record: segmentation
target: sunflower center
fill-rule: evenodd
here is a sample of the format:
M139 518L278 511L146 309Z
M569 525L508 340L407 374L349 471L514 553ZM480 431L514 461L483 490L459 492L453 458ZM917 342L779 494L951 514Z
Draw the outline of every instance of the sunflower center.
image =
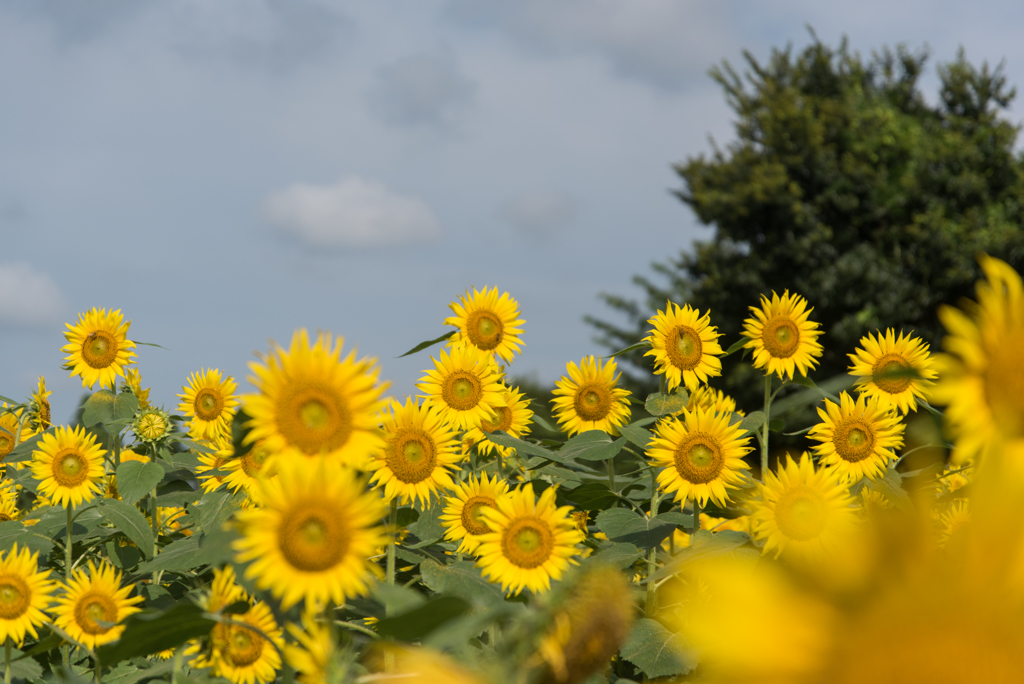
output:
M483 508L495 506L495 500L490 497L479 495L468 498L463 507L461 517L462 524L469 534L478 535L489 533L491 531L485 521L481 512Z
M224 406L224 399L219 390L212 388L203 388L197 394L194 403L194 408L196 416L205 421L211 421L216 419L220 416Z
M0 522L4 522L14 520L14 517L13 517L9 514L5 512L0 512Z
M492 409L495 414L495 420L491 421L486 419L482 421L480 427L484 432L489 433L497 431L503 431L508 432L512 424L512 411L507 407L496 407Z
M24 579L15 574L0 576L0 619L14 620L23 615L29 607L31 593Z
M321 572L334 567L346 556L349 544L348 528L331 507L323 502L314 501L297 504L292 510L285 512L278 531L278 543L284 559L295 568L308 572Z
M490 311L478 310L469 315L467 323L467 333L470 340L475 346L485 351L489 351L495 348L501 343L503 334L503 325L499 317Z
M239 626L232 626L231 632L227 642L226 657L234 667L243 667L251 665L260 659L263 651L264 642L263 638L248 628Z
M14 438L2 429L0 429L0 461L14 450Z
M96 593L92 593L84 596L77 602L74 609L75 621L84 632L91 635L101 635L109 631L117 621L117 606L109 596ZM109 623L101 626L100 622Z
M310 382L298 381L282 395L278 405L278 427L290 445L294 446L307 455L316 455L342 447L347 443L353 430L351 415L344 397L333 391Z
M406 484L415 484L430 478L436 468L436 450L433 440L422 430L412 428L401 432L389 446L386 456L386 463L398 480Z
M90 333L82 343L81 353L83 360L93 369L104 369L111 365L116 359L118 351L118 344L114 336L104 330L97 330Z
M453 409L463 411L475 408L482 397L482 386L480 380L472 374L465 371L455 371L446 378L442 390L442 398Z
M505 531L502 541L502 546L505 558L511 563L519 568L528 569L536 568L548 560L553 550L554 544L553 536L547 525L542 520L532 517L518 519Z
M761 338L763 346L773 358L788 358L794 354L799 346L800 336L797 326L793 320L787 316L777 316L768 320L763 327Z
M989 364L984 376L985 394L994 419L1000 430L1006 435L1012 437L1024 436L1024 363L1020 356L1021 343L1024 343L1024 335L1020 333L1009 337L995 348L989 350Z
M890 394L900 394L910 387L913 378L907 377L884 377L890 374L895 374L911 368L910 364L899 354L890 353L883 356L874 364L872 371L872 379L876 386L883 391Z
M783 493L778 499L775 509L775 517L779 530L788 538L799 541L811 540L818 537L825 528L827 511L824 500L818 492L803 486L797 486Z
M868 424L862 420L850 418L839 425L834 431L833 444L840 457L849 462L858 462L870 456L874 451L874 432Z
M167 431L168 427L167 423L162 416L156 413L147 413L139 418L137 425L140 437L149 440L156 440L163 436Z
M577 390L574 400L574 407L580 418L586 421L601 421L611 412L612 396L610 389L604 385L596 383L582 386Z
M263 440L259 440L249 452L242 457L240 465L247 475L254 478L258 476L264 464L271 454L264 444Z
M722 470L725 462L719 442L713 436L699 432L686 435L673 456L676 469L681 478L692 484L705 484L716 479Z
M673 366L684 371L693 370L700 364L703 352L702 342L698 333L692 327L680 325L671 331L666 340L666 352Z
M63 487L75 487L85 482L88 477L88 462L75 448L71 447L58 452L52 461L52 474L57 484Z

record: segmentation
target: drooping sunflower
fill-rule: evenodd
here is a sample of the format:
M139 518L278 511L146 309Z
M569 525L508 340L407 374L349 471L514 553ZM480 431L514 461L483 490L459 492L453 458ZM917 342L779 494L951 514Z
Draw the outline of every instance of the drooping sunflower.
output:
M53 504L65 507L76 507L102 493L104 482L104 456L106 452L96 442L94 436L81 427L72 428L58 427L51 433L44 434L38 444L39 448L33 452L32 471L35 478L40 482L39 493L47 497Z
M514 595L526 588L538 593L550 590L550 580L559 580L580 552L576 545L583 540L570 514L571 506L557 508L554 502L555 488L548 488L537 498L530 483L497 498L495 507L481 507L480 512L491 531L480 536L477 563L487 579L501 584L503 590Z
M730 413L719 414L697 407L692 411L684 410L680 419L671 418L656 425L653 438L646 452L655 467L663 468L657 478L659 486L667 493L675 493L675 501L698 501L702 507L710 500L723 507L729 502L729 490L745 480L743 471L749 468L742 457L752 449L747 445L750 439L737 424L730 425Z
M97 567L91 559L88 563L88 570L78 569L74 571L72 577L64 586L64 594L58 598L53 611L55 616L54 623L75 640L91 649L118 640L126 627L120 624L127 617L141 610L135 605L143 601L142 596L129 597L135 584L121 587L121 573L105 560Z
M862 338L855 353L848 355L852 363L849 369L851 375L858 376L858 387L863 394L878 398L883 408L894 408L904 415L916 410L918 398L927 400L937 374L933 367L934 363L929 353L929 346L920 339L900 332L898 338L890 327L884 335L879 332L877 336L869 334ZM914 372L918 376L895 377L901 372Z
M287 630L296 642L285 645L284 652L286 662L299 673L297 679L302 684L326 684L331 679L329 675L336 649L336 645L330 624L317 621L314 614L307 612L302 616L302 626L293 623L287 624Z
M500 371L490 355L470 345L463 344L440 352L439 359L432 359L435 369L426 371L417 386L423 393L424 405L435 407L455 429L467 430L477 426L483 421L493 419L496 408L503 403Z
M105 308L95 308L79 315L75 325L66 324L67 330L64 334L68 344L61 349L69 354L65 359L65 369L72 371L71 376L80 375L84 388L91 388L98 382L100 386L113 389L118 376L124 377L124 366L133 363L135 343L126 337L131 322L124 323L120 309L107 312Z
M687 305L682 307L667 301L665 312L660 310L647 323L654 328L645 339L652 347L644 356L654 356L656 374L665 374L669 392L682 384L692 391L712 377L721 375L721 361L716 357L724 352L717 341L720 336L715 327L710 325L710 313L700 316L699 311Z
M505 404L494 408L495 420L483 420L479 426L466 432L463 440L469 440L476 445L480 454L487 455L496 449L504 458L516 452L514 448L502 447L487 439L487 435L497 431L502 431L518 439L530 431L529 425L534 412L529 408L529 399L516 388L510 388L503 385L502 396Z
M201 370L197 373L193 373L189 378L187 386L183 386L183 394L178 395L182 400L178 407L179 411L190 418L188 425L190 434L196 438L212 439L217 436L227 435L230 429L230 421L239 403L234 394L238 385L231 376L222 377L220 369Z
M278 347L272 350L265 364L250 363L255 376L250 379L259 392L243 397L244 410L253 418L246 424L252 429L246 438L249 444L264 438L271 453L282 458L325 456L354 467L364 467L368 454L383 445L376 418L383 406L381 396L388 384L378 382L379 369L374 358L356 359L355 350L341 359L343 340L339 337L336 343L330 333L320 333L312 346L305 329L295 331L289 350Z
M745 346L753 350L754 368L765 369L766 374L776 373L782 379L786 374L792 380L795 370L804 375L818 363L817 358L824 352L817 339L822 333L817 322L808 320L809 312L806 301L801 295L792 295L786 290L781 298L773 291L770 301L765 295L761 295L761 307L749 307L755 316L744 321L744 335L750 339Z
M852 505L854 501L840 472L836 468L823 467L816 470L810 458L805 452L798 461L790 459L775 473L769 471L765 476L765 482L758 485L759 495L748 503L753 510L751 521L752 536L765 542L763 553L776 550L776 557L784 553L789 557L801 559L816 559L842 544L844 536L855 522L857 511Z
M431 497L440 490L447 490L454 487L449 469L458 470L458 463L461 457L458 451L459 441L446 423L440 411L426 405L418 405L409 397L404 406L396 402L383 414L384 448L374 454L368 469L373 472L370 482L384 488L385 501L400 498L403 503L417 502L429 508Z
M260 488L263 507L239 512L238 522L242 535L233 545L240 562L253 561L245 573L261 589L268 590L288 608L304 599L308 607L316 607L329 600L340 606L347 597L365 594L371 576L368 559L386 540L383 527L379 524L385 509L382 499L375 493L363 493L363 485L349 469L334 461L324 460L310 463L304 460L281 460L277 478L262 481Z
M47 391L44 376L39 376L38 381L37 388L33 393L29 402L28 423L32 430L33 434L45 431L51 426L51 406L49 400L52 391Z
M215 675L223 677L236 684L247 684L272 682L281 666L279 650L284 648L283 633L267 604L260 602L255 604L244 614L233 617L231 624L223 625L223 639L214 649L212 660L212 670Z
M16 541L8 552L0 552L0 642L9 639L20 648L26 634L38 639L37 627L49 621L47 611L52 601L52 597L57 585L51 580L49 570L38 572L38 553L31 553L27 547L18 548Z
M821 464L835 467L847 483L854 483L865 477L873 481L883 475L889 463L896 460L895 450L902 446L905 427L900 421L899 415L883 406L882 401L875 397L862 394L855 400L846 392L841 392L839 405L826 398L824 409L818 408L818 413L823 422L813 426L808 435L809 439L821 442L812 448L819 455Z
M489 289L485 287L481 292L474 288L460 297L460 302L451 302L449 306L455 315L444 320L444 324L457 327L458 331L450 340L450 345L468 344L484 352L497 356L510 364L513 358L513 354L518 353L522 342L519 336L523 331L520 327L526 321L519 319L519 304L506 292L499 295L496 287Z
M617 427L627 423L631 413L628 400L629 391L616 386L618 380L616 360L610 359L605 363L591 355L582 359L579 366L572 362L567 363L568 378L564 376L557 382L553 400L555 416L561 427L570 435L591 430L599 430L615 434Z
M486 473L482 473L479 479L471 475L466 482L456 486L445 498L446 504L440 519L445 528L445 539L452 541L460 541L459 552L469 554L475 553L482 536L491 532L481 512L484 507L496 507L497 499L509 491L509 484L495 475L491 480Z
M138 368L127 368L124 372L124 381L122 384L122 390L130 392L138 401L138 409L145 409L150 407L149 397L150 389L141 387L141 376Z

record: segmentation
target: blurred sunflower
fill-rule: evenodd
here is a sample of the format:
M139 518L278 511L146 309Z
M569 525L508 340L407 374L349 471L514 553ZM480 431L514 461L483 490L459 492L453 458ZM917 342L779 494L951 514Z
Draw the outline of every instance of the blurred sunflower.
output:
M51 406L49 400L52 391L47 391L44 376L39 376L38 381L37 388L33 393L29 402L28 417L28 423L33 434L45 431L51 426Z
M129 392L137 398L139 409L145 409L150 407L149 397L150 389L141 387L141 376L138 368L127 368L124 372L124 381L122 389Z
M461 345L439 353L439 359L432 359L435 370L428 370L416 387L423 392L424 406L435 407L455 429L467 430L477 426L484 420L494 419L495 409L503 403L500 371L490 355L470 345Z
M513 437L521 438L530 431L529 427L533 414L529 407L529 399L516 388L512 388L502 385L502 396L504 404L494 408L494 420L483 420L479 426L467 431L464 438L477 446L478 452L482 455L488 454L495 450L505 457L515 453L515 449L499 446L485 437L493 432L502 431Z
M27 547L18 548L16 541L7 552L0 551L0 642L10 639L13 644L20 647L26 634L39 638L36 628L48 622L49 618L46 612L52 602L52 596L57 586L55 582L49 579L50 570L38 571L38 553L31 553Z
M852 363L849 369L851 375L858 376L858 387L863 394L878 399L883 409L894 408L904 415L912 410L916 411L918 398L928 400L933 382L937 376L929 350L929 346L917 337L905 335L902 330L897 338L892 328L888 328L883 336L879 331L877 336L869 334L862 338L855 353L848 355Z
M121 573L105 560L97 567L91 559L88 563L88 571L77 568L65 586L65 593L59 597L53 611L55 616L54 623L75 640L91 649L119 639L125 628L121 623L125 618L142 610L135 605L143 601L142 596L128 597L135 585L121 586Z
M284 646L285 661L298 673L298 681L302 684L327 684L331 679L330 675L336 649L336 645L330 624L318 621L315 615L307 611L303 614L301 626L293 623L287 624L287 630L294 641Z
M749 307L755 316L744 320L744 334L749 340L745 347L753 351L754 368L765 369L766 374L776 373L782 379L786 374L792 380L795 370L804 375L818 363L816 358L824 352L817 338L823 333L818 329L820 324L808 320L809 312L806 301L801 295L792 295L786 290L781 298L773 291L771 300L762 294L760 307Z
M854 483L865 477L873 481L882 476L890 463L898 459L894 451L902 446L905 426L901 423L899 415L885 407L883 401L863 393L855 400L846 392L841 392L839 405L826 398L824 408L817 409L822 421L811 428L807 438L821 443L813 446L821 464L833 466L847 482Z
M259 487L261 480L274 477L277 471L277 467L265 440L260 440L253 444L248 452L239 457L234 457L234 451L230 444L218 454L226 454L219 468L223 475L223 483L235 492L242 489L251 496L259 497Z
M526 321L519 319L519 304L506 292L499 296L498 289L485 287L481 292L474 288L460 297L460 302L451 302L449 306L455 315L444 320L445 325L456 326L458 330L449 342L453 346L466 343L484 352L497 356L510 364L514 354L519 352L522 342L519 336L523 331L520 327Z
M706 411L717 413L733 413L740 416L745 416L743 411L738 410L734 399L720 390L705 386L701 386L690 392L686 409L692 411L698 407L702 408Z
M7 403L3 401L0 405L0 463L26 438L27 428L22 421L23 409L11 410Z
M235 396L237 385L231 376L223 377L218 369L201 370L197 373L193 373L189 378L187 386L182 386L183 394L178 395L182 400L177 409L190 419L188 424L190 434L196 438L212 439L217 436L227 436L230 430L230 421L239 403Z
M236 684L247 684L273 682L281 665L279 650L284 648L283 634L266 602L259 602L250 607L244 614L232 616L232 623L224 625L223 641L216 646L212 658L212 672L217 676L223 677Z
M644 356L654 356L655 373L665 375L669 392L682 385L692 392L711 377L721 376L721 361L716 357L724 352L717 341L720 336L715 327L710 325L710 314L699 315L699 311L687 305L682 307L667 301L665 312L659 311L647 323L654 328L645 339L652 347Z
M72 428L58 427L54 432L44 434L38 443L39 448L33 452L32 470L34 478L39 481L39 493L47 497L53 504L65 507L76 507L102 493L104 482L104 456L106 452L96 442L94 436L81 427Z
M459 553L474 554L483 535L491 532L481 512L484 507L495 507L497 499L509 491L509 484L495 475L491 480L486 473L482 473L479 478L471 475L466 482L458 485L445 498L445 506L440 519L445 528L445 539L460 542Z
M124 377L124 366L133 363L135 343L126 338L130 323L124 323L120 310L108 311L102 308L94 308L87 312L80 314L74 326L66 323L67 330L64 334L68 344L61 349L69 354L65 359L65 369L72 371L71 376L80 375L84 388L91 388L98 382L100 386L113 389L118 376Z
M627 422L631 414L628 398L631 392L617 387L617 364L613 358L605 363L591 355L582 359L579 366L572 362L567 363L568 378L564 376L557 382L552 401L556 418L562 428L570 435L591 430L599 430L615 435L617 428Z

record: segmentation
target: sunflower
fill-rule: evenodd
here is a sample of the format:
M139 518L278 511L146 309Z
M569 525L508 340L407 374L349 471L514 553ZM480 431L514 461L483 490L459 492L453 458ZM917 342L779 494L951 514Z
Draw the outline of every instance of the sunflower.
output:
M816 558L836 547L855 520L856 510L841 472L834 468L815 469L810 457L805 452L798 462L790 459L779 470L777 475L769 471L763 484L758 484L759 496L749 502L753 509L751 525L754 538L764 542L763 553L775 550L777 558L782 552L796 558Z
M738 424L730 425L730 413L717 414L698 407L692 411L684 410L681 421L673 417L656 425L653 438L646 451L654 467L663 468L657 478L660 487L667 493L675 493L676 502L697 501L705 507L709 499L723 508L729 500L728 488L734 488L746 479L742 471L749 468L742 457L751 450L747 445L751 439Z
M128 597L135 585L121 587L121 574L109 562L103 561L98 568L91 559L88 563L88 570L76 569L64 587L64 594L58 598L54 611L55 616L54 623L61 628L74 640L93 650L98 646L118 640L126 627L120 624L126 617L140 611L136 605L144 600L141 596Z
M261 589L268 589L287 609L304 599L310 608L329 600L341 606L346 597L365 594L370 576L368 558L386 541L383 528L379 524L386 508L378 495L362 492L363 485L350 470L333 461L322 460L312 464L304 461L282 460L277 478L261 482L262 508L242 511L237 515L242 537L233 544L240 562L253 561L245 573Z
M471 475L465 483L456 486L453 492L445 497L445 506L440 519L445 528L445 539L452 541L460 541L459 553L473 554L479 545L481 536L490 532L481 512L484 507L495 507L498 498L506 494L509 489L508 483L496 475L490 480L485 472L479 479Z
M182 400L178 407L179 411L191 418L189 422L189 432L193 437L211 439L217 436L228 436L230 429L230 421L239 403L234 395L237 385L231 375L223 378L219 369L201 370L197 373L193 373L189 378L188 386L183 386L183 394L178 395Z
M461 303L451 302L449 306L455 315L444 320L445 325L455 326L459 329L449 341L452 346L466 343L486 353L498 356L507 363L512 363L513 354L518 353L522 342L519 336L523 331L519 327L526 321L518 319L519 314L518 303L506 292L499 296L497 288L484 288L481 292L473 288L471 295L469 289L460 299Z
M0 406L0 463L26 438L27 427L22 420L23 409L12 410L5 401Z
M325 684L331 679L329 671L332 667L336 646L331 626L317 621L314 614L307 612L302 617L302 626L293 623L287 624L287 630L295 641L284 646L285 661L299 673L297 679L302 684Z
M150 389L141 387L141 378L140 373L137 368L130 368L124 370L124 383L121 385L123 390L131 393L138 401L138 409L145 409L150 407L149 397Z
M582 358L579 366L572 362L567 363L568 379L564 376L557 382L553 400L555 415L560 425L569 435L592 430L599 430L614 434L617 427L626 423L630 416L629 391L616 387L618 379L616 360L610 359L604 364L593 356Z
M755 316L744 321L744 335L750 339L745 347L753 350L754 368L765 369L767 374L776 373L781 379L786 374L792 380L795 369L805 376L818 362L816 358L823 353L822 347L816 340L822 333L818 328L820 324L807 320L811 309L807 309L807 301L801 295L790 295L787 289L781 298L773 291L771 301L765 295L761 295L761 308L749 307Z
M533 412L529 407L530 402L518 388L510 388L503 385L502 397L505 404L494 408L495 420L483 420L479 426L466 432L464 439L476 445L480 454L485 455L497 450L503 457L508 457L515 453L515 449L500 446L487 439L487 435L497 431L502 431L513 437L521 438L530 431L529 425L533 416Z
M37 388L33 393L29 403L28 423L32 430L33 434L45 431L51 426L51 406L48 398L53 392L47 390L44 376L39 376Z
M537 593L549 590L551 579L558 581L580 550L575 545L583 540L570 514L571 506L555 508L555 487L550 487L535 499L533 484L529 483L496 499L496 507L481 507L480 513L491 531L480 536L478 550L479 558L477 562L486 578L501 584L503 591L518 595L525 587Z
M271 478L276 475L277 467L265 440L260 440L252 445L247 453L239 457L234 457L234 451L229 443L225 451L217 452L225 455L219 468L223 474L222 480L232 491L236 492L242 489L251 496L259 497L259 484L262 479Z
M156 444L171 434L173 426L170 416L167 412L157 407L151 406L137 411L132 425L132 429L138 439L148 445Z
M940 548L945 547L954 536L970 523L970 515L969 500L963 499L956 501L945 510L939 517L940 532L939 543Z
M883 400L862 393L855 401L847 392L841 392L839 405L826 398L824 409L818 408L818 413L823 422L813 426L808 435L809 439L821 442L813 447L822 464L835 467L847 482L854 483L865 477L873 481L883 475L889 463L897 459L894 449L902 447L905 426L900 421L900 416L884 407Z
M102 308L94 308L88 312L80 314L74 326L66 323L67 330L64 334L68 344L61 349L69 354L65 359L65 369L72 371L71 376L79 375L85 388L91 388L98 382L101 387L114 388L117 376L124 377L124 366L133 363L135 343L126 338L130 322L124 323L120 309L109 312Z
M734 413L740 416L745 416L743 411L738 410L734 399L720 390L701 385L695 390L690 392L686 409L692 411L698 407L702 408L706 411L717 413Z
M252 606L245 614L233 616L231 624L218 625L223 628L223 640L214 647L212 662L212 671L217 676L223 677L236 684L247 684L272 682L281 666L279 650L283 648L282 630L277 624L267 603L260 602Z
M424 406L436 407L453 427L463 430L471 429L485 420L492 420L497 407L503 404L500 371L490 355L470 345L461 345L440 352L439 359L433 359L434 370L427 370L417 386L423 393Z
M654 328L644 340L652 347L644 356L654 356L656 374L665 374L669 392L682 384L692 391L712 377L721 375L721 361L715 356L724 353L718 342L719 334L716 328L710 325L709 313L701 316L698 311L687 305L682 308L671 302L667 302L665 312L659 311L647 323Z
M65 507L76 507L102 493L103 487L105 451L96 442L94 436L81 427L72 428L58 427L51 433L45 433L38 443L39 448L33 452L32 470L34 478L39 481L39 493L47 497L53 504Z
M320 333L312 346L305 329L295 331L289 350L278 347L272 350L265 365L249 364L256 376L251 378L259 393L243 396L244 409L252 418L246 425L252 429L246 439L249 444L264 438L272 454L283 456L326 456L348 465L362 467L368 455L384 444L375 418L384 405L381 396L387 384L378 382L379 369L374 358L356 359L354 350L341 359L343 340L339 337L336 343L330 333Z
M892 408L905 415L912 410L916 411L918 399L928 399L937 374L933 368L934 362L929 353L929 346L918 338L905 335L902 330L897 338L890 327L884 336L880 333L876 336L870 334L862 338L854 354L848 355L853 365L849 367L850 375L859 376L858 387L863 394L878 398L883 409ZM907 373L906 377L889 377L901 373Z
M22 513L17 508L16 495L12 497L0 497L0 523L19 519Z
M373 474L370 481L383 488L386 502L399 497L403 503L417 501L429 508L431 496L440 490L455 487L448 469L457 469L461 457L458 451L459 442L444 420L442 414L433 407L417 404L409 397L404 406L395 402L383 416L384 448L375 454L368 468Z
M46 613L51 603L56 583L49 579L49 570L38 572L38 553L31 553L27 547L18 548L16 541L6 553L0 551L0 642L9 639L20 648L26 634L38 639L36 627L48 622L49 618Z

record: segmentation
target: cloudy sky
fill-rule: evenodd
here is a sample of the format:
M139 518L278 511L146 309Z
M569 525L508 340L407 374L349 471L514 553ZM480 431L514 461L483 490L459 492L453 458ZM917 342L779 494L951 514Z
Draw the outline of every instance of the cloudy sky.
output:
M1010 83L1024 84L1023 6L1004 2L985 10L959 2L685 2L681 0L409 0L336 2L315 0L0 0L0 394L24 398L40 373L54 390L55 419L67 419L82 389L60 369L63 325L91 306L120 308L131 321L131 338L165 346L140 348L139 367L156 400L170 406L189 372L216 366L246 384L247 362L272 339L286 343L296 327L330 330L380 361L397 394L411 392L429 357L393 358L418 342L442 334L448 302L470 286L495 285L520 300L527 346L512 371L551 383L569 361L600 350L582 316L605 313L598 293L635 294L630 277L710 234L670 192L679 185L670 165L731 139L731 114L706 70L725 59L740 65L743 48L764 60L773 46L808 44L807 23L831 45L845 34L861 54L898 41L933 51L925 88L935 97L934 63L952 59L963 44L972 63L1005 61Z

